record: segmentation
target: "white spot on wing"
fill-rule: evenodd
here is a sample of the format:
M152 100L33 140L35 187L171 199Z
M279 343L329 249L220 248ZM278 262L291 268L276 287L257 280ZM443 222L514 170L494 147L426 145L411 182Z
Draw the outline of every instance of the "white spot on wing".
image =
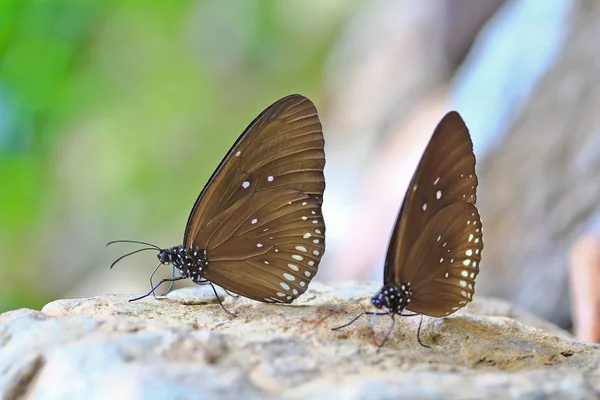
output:
M250 185L251 184L247 181L245 181L242 183L242 187L245 189L249 187Z
M303 259L303 257L299 255L294 255L296 254L292 255L292 258L298 261L302 261Z
M298 266L297 266L293 264L288 264L288 267L293 270L295 271L299 271L299 270Z
M280 281L280 285L283 289L287 290L291 290L290 289L289 285L285 284L287 283L281 282Z
M273 176L268 176L267 180L269 181L267 182L272 182L274 178Z
M251 222L251 224L256 224L258 221L258 219L254 218Z
M303 246L296 246L295 249L302 252L306 253L307 251L307 249Z
M438 200L441 199L442 195L442 193L439 189L436 193L436 197Z
M283 273L284 278L289 281L295 281L295 277L292 275L287 273Z
M307 234L304 234L303 238L306 239L310 238L312 235L309 233L305 233Z

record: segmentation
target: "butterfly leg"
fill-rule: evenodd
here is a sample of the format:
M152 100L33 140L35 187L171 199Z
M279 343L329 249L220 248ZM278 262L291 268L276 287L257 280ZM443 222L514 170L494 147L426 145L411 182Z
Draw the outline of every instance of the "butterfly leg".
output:
M155 288L153 282L153 278L155 274L162 264L163 263L159 263L150 276L150 286L153 288L151 292L156 300L157 298L154 292ZM157 287L161 285L159 283L159 285ZM142 296L145 297L147 296ZM161 282L162 284L162 281Z
M423 316L421 313L421 318L418 329L417 335L418 343L422 346L426 348L431 348L431 347L422 343L420 337L420 333L422 325L423 320Z
M179 280L184 279L184 277L178 277L176 278L162 279L157 285L152 287L151 291L144 295L136 298L130 299L129 302L131 302L139 300L149 296L154 293L155 290L161 285L166 282L171 282Z
M391 313L388 314L390 314L392 319L392 323L389 329L382 342L378 347L377 353L379 353L379 352L386 342L388 341L391 334L395 326L396 321L395 320L395 314Z
M350 321L350 322L338 327L330 329L333 330L338 330L347 327L351 325L364 315L369 315L374 313L363 312Z
M173 279L170 283L169 288L162 294L159 296L166 296L171 290L174 284L174 283ZM174 265L172 268L172 279L176 278L175 277L175 273L176 269Z
M351 325L364 315L385 315L386 313L367 312L363 312L350 321L350 322L338 327L330 329L333 330L338 330L347 327Z
M200 281L203 282L198 284L205 284L205 282L208 282L213 290L213 291L218 302L222 309L228 314L233 317L237 317L238 316L234 313L228 310L222 303L219 296L218 295L216 289L212 283L207 281Z
M210 284L210 281L201 279L197 282L196 283L196 284L201 285L205 285ZM240 296L239 295L231 292L226 289L224 289L226 293L232 297L236 298Z

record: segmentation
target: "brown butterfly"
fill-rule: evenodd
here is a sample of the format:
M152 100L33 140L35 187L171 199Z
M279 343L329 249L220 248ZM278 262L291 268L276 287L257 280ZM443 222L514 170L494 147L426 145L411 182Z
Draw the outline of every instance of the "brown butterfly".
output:
M132 300L136 300L151 295L163 283L189 278L196 284L216 284L227 290L257 301L273 303L290 303L304 293L317 272L319 263L325 250L325 226L321 210L325 185L323 170L325 162L323 133L316 108L309 99L297 94L282 98L263 111L246 129L231 148L202 191L195 203L188 220L182 245L165 249L143 242L134 242L150 246L125 255L113 263L131 254L146 250L158 250L159 265L172 263L175 275L169 279L164 279L147 294Z
M476 190L478 182L475 172L475 158L471 139L467 128L459 114L453 111L445 115L436 128L429 142L408 188L389 243L384 272L384 286L371 299L376 308L386 310L383 314L409 316L419 315L442 317L450 315L470 302L474 293L475 280L478 274L483 246L483 236L480 216L476 205ZM359 318L362 314L349 323L334 329L339 329L351 324ZM406 309L415 314L401 314Z

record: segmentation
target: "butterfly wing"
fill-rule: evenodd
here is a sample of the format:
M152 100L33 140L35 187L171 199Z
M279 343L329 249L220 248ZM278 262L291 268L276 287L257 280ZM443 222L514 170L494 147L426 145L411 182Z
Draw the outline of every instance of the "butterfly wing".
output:
M304 292L315 274L324 251L324 236L325 230L321 209L322 198L325 185L323 171L325 162L322 129L315 107L309 100L299 95L291 95L276 102L260 114L246 129L221 163L198 198L188 221L184 241L187 246L196 246L207 250L208 265L203 277L233 292L260 301L289 303Z
M469 203L474 206L476 199L477 177L475 173L475 160L471 139L467 128L459 114L453 111L445 115L436 128L419 163L406 194L394 228L388 249L384 272L384 281L399 284L410 281L414 285L415 277L422 276L425 270L430 274L446 274L440 269L434 268L424 260L433 261L425 252L434 251L427 245L434 246L438 235L427 226L436 227L441 235L444 229L451 231L451 226L446 226L449 210L457 210L457 208L446 208L457 203ZM473 207L478 217L477 208ZM413 285L413 295L416 290ZM433 240L428 235L434 236Z
M325 184L323 170L325 164L324 143L321 124L315 107L310 100L300 95L295 94L282 98L263 111L246 129L229 151L209 180L196 201L187 223L183 242L187 246L193 245L198 232L213 218L228 208L240 199L260 190L275 188L283 188L298 190L311 196L317 204L321 204Z
M320 206L309 196L302 192L288 189L268 189L240 199L224 212L215 218L199 233L197 241L207 250L208 265L203 277L229 290L249 298L260 301L290 303L304 292L317 271L318 265L325 249L325 228Z
M407 264L415 267L403 274L403 282L411 282L412 297L407 309L416 312L436 317L449 315L471 301L474 290L475 279L479 271L479 264L483 247L483 237L480 217L477 208L472 204L461 200L444 208L435 214L429 221L425 229L411 250L407 259ZM409 277L408 272L413 273Z

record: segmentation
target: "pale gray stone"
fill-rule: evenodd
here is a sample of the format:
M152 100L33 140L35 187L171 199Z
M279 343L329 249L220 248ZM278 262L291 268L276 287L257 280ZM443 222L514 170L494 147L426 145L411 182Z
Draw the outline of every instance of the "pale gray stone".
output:
M497 299L478 299L475 303L447 318L424 318L420 339L432 349L420 347L416 335L420 317L398 318L385 347L377 348L391 325L390 316L379 316L370 330L368 315L341 331L331 331L363 311L372 310L369 297L379 288L378 284L344 284L333 286L313 283L307 293L291 305L275 305L226 296L223 304L238 315L235 319L224 313L215 299L204 298L206 288L183 289L162 300L148 298L132 303L127 295L108 295L85 299L58 300L45 306L42 311L18 310L0 314L0 399L83 399L288 398L334 398L357 399L417 398L432 399L474 398L592 398L600 389L599 346L574 342L567 332ZM202 303L193 301L195 292Z

